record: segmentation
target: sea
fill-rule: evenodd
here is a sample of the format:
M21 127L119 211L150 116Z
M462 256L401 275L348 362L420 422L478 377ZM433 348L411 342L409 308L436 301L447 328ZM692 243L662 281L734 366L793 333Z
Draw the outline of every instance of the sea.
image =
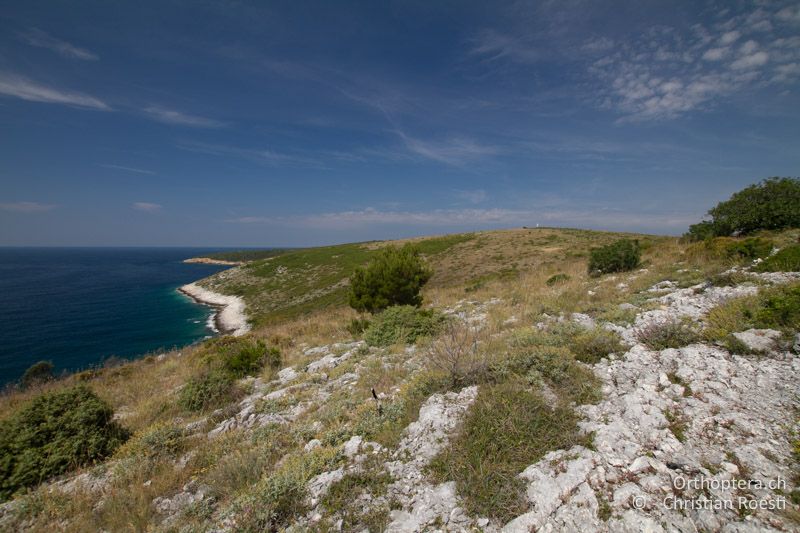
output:
M52 361L58 373L76 371L102 365L115 358L133 358L191 344L213 335L213 309L196 303L176 290L180 286L213 274L227 266L182 263L186 258L204 255L221 249L179 248L0 248L0 387L17 380L31 364L41 360Z

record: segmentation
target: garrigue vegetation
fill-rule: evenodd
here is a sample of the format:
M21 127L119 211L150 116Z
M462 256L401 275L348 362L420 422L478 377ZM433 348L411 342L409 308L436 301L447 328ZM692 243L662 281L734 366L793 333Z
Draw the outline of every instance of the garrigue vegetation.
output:
M124 434L105 450L109 474L102 499L87 491L68 496L39 483L58 473L41 471L21 500L20 511L5 523L11 528L58 529L67 524L74 530L202 530L222 516L233 516L242 531L280 530L306 514L307 481L346 464L341 445L355 434L393 450L430 395L478 384L478 397L444 451L431 463L431 481L454 480L468 513L504 520L525 507L519 472L552 450L579 444L591 447L592 437L581 432L577 407L601 399L601 384L588 365L626 349L619 336L602 328L586 329L557 316L578 312L624 325L649 305L649 286L668 278L685 287L715 279L722 284L736 281L719 275L730 266L797 242L796 230L756 236L763 241L734 238L684 245L673 238L542 228L489 232L416 240L401 263L413 263L411 281L376 275L377 284L365 283L371 259L396 254L383 243L362 243L276 253L213 277L208 285L223 292L242 295L255 318L253 332L241 338L223 337L173 352L15 389L0 398L0 424L19 424L31 416L24 406L82 383L118 414L133 436L123 446ZM750 327L774 327L787 333L797 326L796 286L724 304L712 312L703 339L721 339ZM367 513L357 495L385 496L392 477L381 467L388 455L374 454L375 467L336 481L321 503L328 513L339 513L346 530L382 530L394 503L388 499ZM301 376L283 396L254 404L253 415L282 413L310 402L312 407L296 418L247 430L238 428L209 439L205 435L239 408L238 400L253 391L255 377L271 391L278 389L277 370L292 366ZM348 277L360 266L364 271L363 287L398 286L417 289L408 305L382 305L380 289L368 294L362 309L376 312L367 318L348 307ZM156 498L176 495L189 486L207 486L209 497L189 506L168 525L153 503ZM348 350L349 357L321 374L305 374L302 369L320 357L307 349L326 344L337 357ZM669 328L647 336L648 342L677 346L697 338ZM329 391L322 402L314 402L314 392L326 383L351 375L347 385ZM481 328L474 328L462 313L494 298L497 304L481 309ZM588 276L594 255L593 273L618 272L619 282ZM66 473L81 465L90 474L99 458L69 464ZM365 338L371 347L337 347L354 339ZM648 271L627 272L628 265L642 262ZM337 523L321 521L319 530L334 529ZM18 449L0 448L3 461ZM763 260L767 270L779 254ZM669 422L675 433L681 433L679 423ZM383 272L404 273L400 267Z
M10 417L0 423L0 500L7 499L20 489L30 486L79 466L96 462L106 458L129 437L127 431L114 421L112 408L85 385L80 385L71 388L42 394L23 406Z
M638 240L623 239L613 243L599 248L595 248L591 250L588 268L590 275L597 276L604 274L616 272L622 272L632 270L640 265L641 252Z

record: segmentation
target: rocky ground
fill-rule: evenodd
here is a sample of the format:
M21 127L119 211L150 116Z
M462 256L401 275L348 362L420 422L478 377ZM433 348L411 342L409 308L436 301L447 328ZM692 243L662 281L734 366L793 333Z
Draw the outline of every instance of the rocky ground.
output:
M585 328L602 327L616 331L631 346L625 353L608 356L592 367L603 383L603 398L598 404L579 407L582 431L594 434L592 450L581 446L553 452L520 472L529 504L528 511L505 524L465 513L454 482L432 483L425 468L444 447L477 396L478 386L432 396L423 403L416 421L407 426L398 447L390 450L354 434L341 446L346 464L313 477L307 483L307 515L289 529L293 531L317 530L322 525L342 527L342 519L320 504L332 485L348 474L366 470L388 474L390 480L383 495L359 494L357 507L390 509L387 532L436 531L682 531L792 531L798 526L789 516L793 505L786 500L793 487L792 456L789 433L796 430L800 368L797 349L779 344L771 330L739 332L738 339L760 355L738 356L719 346L696 343L677 349L652 350L639 342L637 332L653 323L685 319L700 325L709 309L730 298L756 293L758 287L750 282L725 288L702 285L682 289L667 280L650 288L651 299L639 308L631 326L597 322L586 314L567 317ZM188 432L212 440L231 430L249 430L269 424L291 424L310 409L323 404L333 395L352 388L368 364L388 354L358 342L306 348L307 365L283 369L272 382L253 381L250 394L232 410L221 411L186 427ZM180 493L152 501L166 527L188 507L208 499L208 487L189 482ZM53 485L53 490L70 491L77 487L102 493L103 475L86 474ZM447 311L475 325L484 321L491 302L472 302ZM210 531L235 531L236 515L229 510L215 512ZM425 356L411 348L396 356L410 369L418 368ZM762 275L763 283L782 283L800 278L797 274ZM307 452L321 446L320 440L312 439L304 446ZM381 394L376 406L388 398ZM14 507L6 503L6 515Z

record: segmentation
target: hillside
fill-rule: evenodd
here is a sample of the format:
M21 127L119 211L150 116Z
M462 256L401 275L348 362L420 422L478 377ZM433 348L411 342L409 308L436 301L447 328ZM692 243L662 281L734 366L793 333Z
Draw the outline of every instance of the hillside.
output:
M674 238L549 228L507 230L414 239L435 273L423 292L425 309L446 319L436 333L410 341L371 346L350 323L358 315L345 306L348 275L388 243L376 242L278 251L217 274L201 282L206 289L243 298L254 329L244 337L220 337L192 347L69 377L0 398L0 418L7 420L39 395L83 382L113 407L115 418L133 436L108 459L20 493L0 509L0 529L44 531L458 531L793 531L798 527L798 452L800 273L768 271L747 255L726 255L742 238L684 245ZM640 239L643 263L633 271L590 277L587 272L589 250L625 237ZM665 502L704 500L735 502L731 509L675 509ZM759 234L772 247L785 249L798 241L800 230ZM218 368L243 369L232 384L208 379ZM275 348L261 368L247 367L249 354ZM715 480L715 487L686 485L694 480Z

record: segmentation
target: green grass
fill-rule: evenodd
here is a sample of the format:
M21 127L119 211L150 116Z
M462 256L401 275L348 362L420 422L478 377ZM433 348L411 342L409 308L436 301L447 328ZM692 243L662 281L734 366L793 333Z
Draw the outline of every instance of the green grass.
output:
M207 285L214 290L240 296L245 299L249 316L256 325L274 323L289 319L310 311L347 304L347 280L356 268L365 264L381 249L373 243L353 243L339 245L290 250L270 251L269 259L256 260L242 266L236 271L228 271L213 277ZM455 245L472 240L474 234L462 234L418 240L415 244L424 256L435 256L443 253Z
M784 248L774 255L767 258L763 262L756 266L754 270L758 272L793 272L800 271L800 245L793 245Z
M754 328L759 329L775 329L783 332L787 337L800 330L800 284L794 283L787 285L761 290L758 294L734 299L717 306L709 312L704 336L710 341L724 341L729 340L732 333L743 331Z
M209 254L204 256L213 259L231 261L244 262L260 260L275 257L294 250L290 248L275 248L273 249L247 250L236 250L226 251Z
M543 396L526 388L524 383L512 381L501 384L482 387L458 435L443 452L434 459L429 469L437 481L454 480L467 512L476 516L488 516L504 522L526 511L528 507L524 497L524 483L516 476L529 465L539 461L548 451L569 448L576 444L587 444L586 438L581 436L577 425L578 415L566 405L553 406Z

